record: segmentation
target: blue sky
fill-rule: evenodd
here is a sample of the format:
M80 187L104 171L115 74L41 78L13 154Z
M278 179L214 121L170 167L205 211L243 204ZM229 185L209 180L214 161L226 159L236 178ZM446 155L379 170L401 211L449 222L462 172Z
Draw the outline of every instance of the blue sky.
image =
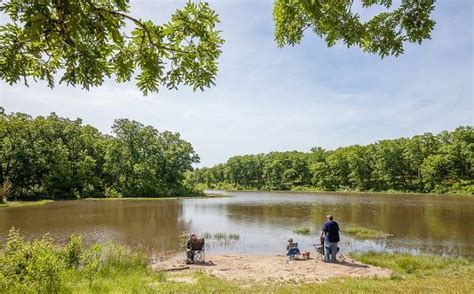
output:
M50 91L44 83L31 84L27 89L22 83L12 86L0 82L0 104L9 112L25 112L32 115L46 115L51 112L70 118L78 117L108 134L114 119L124 117L136 120L161 130L169 130L181 133L182 137L191 142L201 158L201 167L225 161L233 155L274 151L293 150L307 151L314 146L330 149L353 144L367 144L378 140L453 129L460 125L473 125L474 116L473 99L473 0L438 0L434 14L437 24L431 38L422 45L407 45L405 54L397 58L391 57L382 60L378 56L364 53L358 48L347 49L343 44L328 49L322 40L308 32L301 45L294 47L278 48L273 40L272 1L230 1L209 1L221 18L220 28L226 41L220 61L216 86L203 92L195 92L183 86L179 91L164 91L144 98L133 83L117 85L109 80L101 87L87 91L71 87L59 86ZM175 9L181 7L185 1L132 1L132 15L163 23Z

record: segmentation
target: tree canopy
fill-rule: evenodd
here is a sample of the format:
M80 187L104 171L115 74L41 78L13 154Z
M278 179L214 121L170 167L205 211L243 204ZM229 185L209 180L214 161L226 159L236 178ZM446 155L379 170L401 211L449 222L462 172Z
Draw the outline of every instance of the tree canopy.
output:
M0 78L10 84L23 80L27 84L29 78L46 81L49 87L54 87L56 75L60 76L59 82L80 86L86 89L101 85L105 78L115 78L116 82L120 83L135 79L138 88L146 95L150 92L156 92L162 87L175 90L180 84L190 85L194 90L202 90L213 85L217 72L217 61L221 53L222 39L216 25L219 21L217 14L204 2L194 3L188 2L183 8L176 11L168 23L158 24L129 15L129 0L81 0L69 1L63 0L45 1L23 0L9 0L0 5L0 12L8 15L11 21L0 27Z
M394 9L392 0L361 0L362 8L370 8L377 5L382 7L383 11L364 21L359 13L352 11L354 0L275 0L273 15L275 26L275 39L278 46L293 45L300 43L306 30L310 29L318 36L324 38L329 47L334 46L337 41L341 41L349 47L358 46L366 52L379 54L382 58L388 55L398 56L404 52L404 43L408 42L421 44L425 39L429 39L435 23L430 17L434 7L435 0L401 0L400 6Z
M88 89L102 84L106 78L114 78L119 84L134 79L138 88L146 95L151 92L158 92L160 88L176 89L181 84L190 86L195 90L201 90L214 85L221 48L224 41L215 26L219 21L217 13L205 2L188 2L183 8L176 11L167 23L159 24L130 15L130 0L77 0L73 1L59 0L44 1L24 0L9 0L0 5L0 12L9 16L9 21L0 27L0 79L10 84L22 81L27 85L29 79L46 81L49 87L54 87L59 82ZM275 39L278 46L293 45L300 43L305 31L310 28L317 36L324 38L328 46L333 46L339 40L349 46L358 46L365 51L378 54L382 57L389 55L397 56L404 53L404 42L420 43L429 38L435 23L430 17L436 0L402 0L400 5L394 10L392 0L361 0L362 8L378 6L384 10L366 21L356 12L352 12L353 0L275 0L273 10L275 26Z

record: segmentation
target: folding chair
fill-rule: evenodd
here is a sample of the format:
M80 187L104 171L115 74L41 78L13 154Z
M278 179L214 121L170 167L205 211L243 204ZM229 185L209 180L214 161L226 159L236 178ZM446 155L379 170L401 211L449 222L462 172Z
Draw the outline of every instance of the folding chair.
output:
M317 253L319 253L319 258L322 262L325 258L324 255L324 243L320 243L322 244L313 244L314 247ZM340 249L341 248L337 247L337 252L336 256L337 254L343 263L347 262L347 261L344 255L340 252Z
M205 243L204 238L200 238L202 239L198 239L191 241L191 247L188 252L188 260L190 256L191 257L192 257L193 262L198 263L204 263L205 261L205 246L204 248Z
M314 247L316 251L316 254L317 252L320 260L324 260L324 248L323 244L313 244Z

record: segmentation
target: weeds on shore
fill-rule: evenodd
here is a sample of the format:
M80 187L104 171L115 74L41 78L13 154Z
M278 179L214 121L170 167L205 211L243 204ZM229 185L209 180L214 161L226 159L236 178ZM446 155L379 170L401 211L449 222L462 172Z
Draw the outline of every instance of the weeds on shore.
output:
M123 277L147 272L148 261L145 255L113 243L102 244L84 245L80 236L71 236L65 245L60 245L47 236L31 241L24 240L17 229L12 228L3 249L0 253L0 293L56 293L73 292L78 288L84 287L90 289L104 289L105 281L112 277ZM126 286L139 289L140 284Z

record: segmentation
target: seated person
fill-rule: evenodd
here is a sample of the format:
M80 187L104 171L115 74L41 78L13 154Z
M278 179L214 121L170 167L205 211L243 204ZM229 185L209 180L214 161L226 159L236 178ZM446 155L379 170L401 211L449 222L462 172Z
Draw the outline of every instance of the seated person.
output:
M186 261L187 264L191 264L194 263L194 252L192 249L192 242L194 242L198 239L195 233L191 233L186 245L187 260Z
M288 239L287 250L287 255L289 260L293 260L297 255L300 255L300 252L298 247L298 243L294 243L292 238L290 238Z

